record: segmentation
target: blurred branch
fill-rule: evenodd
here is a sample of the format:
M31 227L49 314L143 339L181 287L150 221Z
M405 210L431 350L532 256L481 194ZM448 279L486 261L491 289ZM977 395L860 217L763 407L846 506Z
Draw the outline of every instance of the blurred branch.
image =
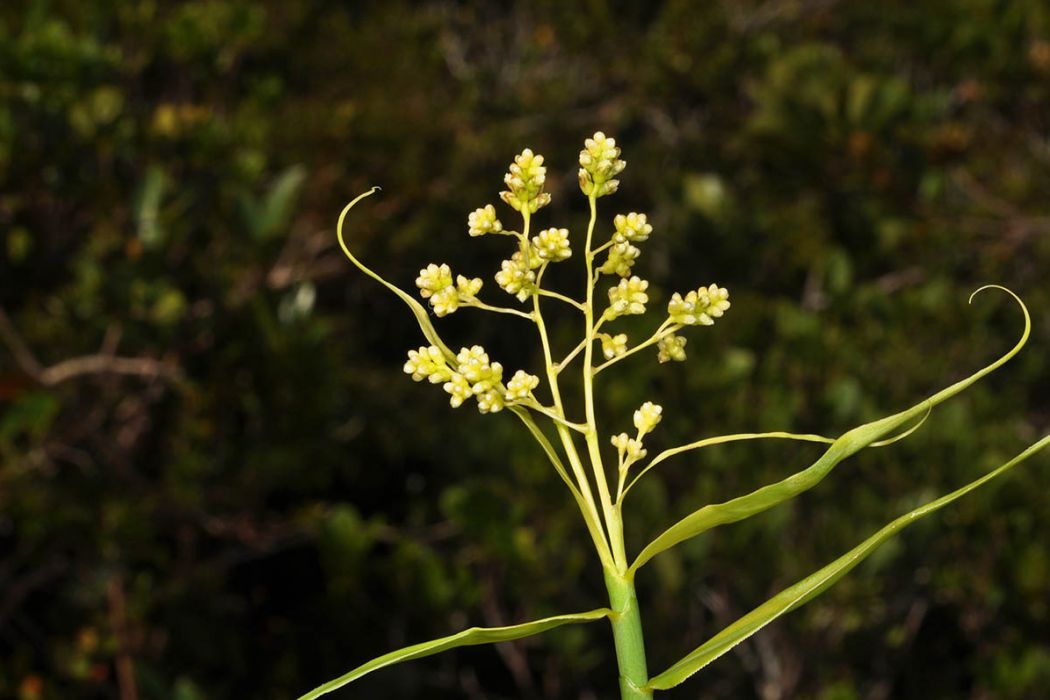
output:
M173 381L181 379L181 373L178 369L158 360L144 357L123 357L114 355L109 352L75 357L47 367L40 363L17 331L4 310L0 307L0 338L7 347L19 367L32 379L45 386L54 386L84 375L105 374L167 379ZM107 333L107 345L113 344Z
M118 576L109 580L107 588L107 595L109 610L110 624L117 641L117 646L115 663L119 696L120 700L137 700L138 696L133 661L130 651L127 616L122 581Z

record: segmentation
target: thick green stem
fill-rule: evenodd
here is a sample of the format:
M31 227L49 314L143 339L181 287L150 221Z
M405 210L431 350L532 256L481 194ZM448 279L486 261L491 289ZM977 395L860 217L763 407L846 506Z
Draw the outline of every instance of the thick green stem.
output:
M619 671L621 695L623 700L639 700L652 698L652 691L645 689L648 679L648 675L640 613L635 592L633 577L626 577L607 569L604 574L613 614L609 617L612 625Z

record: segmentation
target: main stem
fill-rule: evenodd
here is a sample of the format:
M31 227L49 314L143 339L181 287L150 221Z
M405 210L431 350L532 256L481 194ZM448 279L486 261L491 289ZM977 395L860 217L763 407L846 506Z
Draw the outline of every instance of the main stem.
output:
M587 430L585 438L605 518L614 564L604 566L604 574L612 612L610 616L618 664L622 700L639 700L652 698L652 691L645 689L648 679L648 674L640 612L634 586L633 573L629 573L625 549L621 512L612 502L599 445L594 398L593 346L595 339L594 298L594 252L592 248L593 233L597 218L596 197L593 193L589 196L590 214L584 251L587 280L587 294L584 306L585 324L585 339L583 365L583 380Z
M645 689L648 679L648 675L641 619L632 576L627 576L607 569L604 574L612 611L611 620L618 665L621 694L622 700L636 700L652 698L652 691Z

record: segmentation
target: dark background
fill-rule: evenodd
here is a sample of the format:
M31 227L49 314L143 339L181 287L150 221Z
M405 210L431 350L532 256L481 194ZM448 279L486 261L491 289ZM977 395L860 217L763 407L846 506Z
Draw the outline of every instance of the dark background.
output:
M908 441L853 458L798 501L692 541L656 559L638 577L652 670L661 670L746 610L851 547L891 518L996 466L1048 430L1050 412L1050 6L1040 0L589 2L58 1L0 3L0 698L289 699L379 653L469 626L506 624L603 605L601 573L570 498L514 417L449 409L444 393L401 374L405 353L423 340L401 302L347 264L335 246L333 223L343 203L375 183L385 190L353 212L348 232L359 255L404 288L432 260L484 278L489 302L508 303L491 279L507 241L466 237L466 213L496 198L507 163L526 145L547 156L553 202L540 219L582 234L587 206L575 183L577 150L595 129L617 137L628 163L619 195L601 201L604 226L617 211L647 211L655 229L637 269L653 283L656 309L670 292L716 282L730 288L734 307L715 328L690 333L689 362L659 365L646 353L601 376L602 424L618 431L643 399L663 403L666 418L651 440L657 449L728 431L787 430L833 434L907 406L984 364L1014 343L1022 319L1005 297L966 298L981 283L1004 283L1026 298L1036 324L1028 350L998 373L937 410ZM906 532L819 600L752 639L667 697L756 698L1042 698L1050 684L1050 474L1045 456ZM612 698L617 678L607 624L565 628L522 643L463 650L375 673L336 698ZM820 446L747 443L688 454L662 466L628 500L629 551L698 505L740 494L808 465ZM453 345L482 343L507 366L541 369L538 347L519 321L465 311L438 324ZM565 315L550 321L563 353L579 331ZM620 326L639 339L655 320L629 321Z

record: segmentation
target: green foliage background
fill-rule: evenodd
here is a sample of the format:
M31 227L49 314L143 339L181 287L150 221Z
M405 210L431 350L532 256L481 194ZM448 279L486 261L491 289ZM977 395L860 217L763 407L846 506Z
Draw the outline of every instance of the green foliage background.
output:
M603 424L627 427L631 410L648 398L664 404L667 416L654 438L667 447L714 433L758 430L836 433L899 408L981 365L1014 342L1021 320L1008 303L987 296L966 307L968 292L986 282L1011 286L1032 306L1035 328L1029 349L1003 370L939 411L908 441L856 457L799 502L699 539L659 558L638 577L652 667L662 668L781 587L832 559L897 514L1006 460L1048 427L1050 407L1050 9L1040 0L645 2L426 2L17 0L0 5L0 302L10 330L0 351L0 698L288 699L386 650L476 624L509 623L602 605L602 577L570 498L512 416L450 410L443 395L400 374L405 351L421 341L399 301L349 267L334 248L333 219L347 199L376 183L385 190L352 214L351 239L363 258L404 287L433 260L491 279L503 248L466 238L466 212L495 199L506 164L525 145L547 156L553 203L543 218L579 234L587 217L573 166L583 138L599 128L619 139L628 164L620 194L602 201L606 223L617 211L647 211L656 228L638 270L667 293L714 281L731 289L734 307L715 330L692 335L685 366L638 357L601 376ZM1041 457L998 486L918 525L820 600L759 636L667 697L758 698L1040 698L1050 684L1050 476ZM597 625L554 632L537 641L461 651L374 675L339 697L402 698L611 697L616 682L609 630ZM820 447L740 444L679 457L647 478L627 503L632 551L686 512L782 477L809 463ZM43 367L101 352L158 359L177 379L90 373L45 383L10 351L14 333ZM507 366L538 367L534 343L521 343L521 323L463 312L442 322L453 343L481 342ZM572 315L555 320L557 343L573 345ZM645 320L625 329L643 338Z

